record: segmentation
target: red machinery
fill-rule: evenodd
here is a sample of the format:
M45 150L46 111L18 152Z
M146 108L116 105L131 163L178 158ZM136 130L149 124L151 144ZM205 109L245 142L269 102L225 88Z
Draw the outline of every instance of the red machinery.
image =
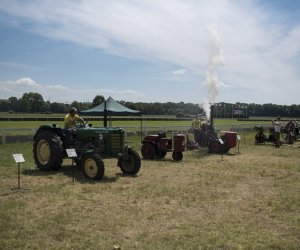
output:
M221 140L219 139L215 139L210 141L208 146L209 148L209 152L214 153L227 153L230 149L231 148L235 147L237 143L237 134L236 132L228 131L221 131Z
M201 147L208 147L210 153L227 153L230 149L231 148L235 147L237 142L237 134L236 132L228 131L221 131L221 137L220 139L218 138L213 126L213 105L211 105L211 108L210 123L203 126L199 129L195 129L193 130L195 139L195 143L196 143ZM190 149L194 149L191 145Z
M144 159L152 159L156 158L161 159L165 157L168 151L169 152L173 152L172 155L173 160L177 161L181 161L183 157L183 153L182 153L185 149L185 135L181 134L174 134L172 139L170 139L166 138L166 134L165 132L161 132L156 135L150 135L146 136L142 142L142 145L141 152Z

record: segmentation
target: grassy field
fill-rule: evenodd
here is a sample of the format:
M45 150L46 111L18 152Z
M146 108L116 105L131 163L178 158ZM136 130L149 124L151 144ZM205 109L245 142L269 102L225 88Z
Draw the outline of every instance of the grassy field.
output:
M0 129L3 128L38 128L40 125L47 124L57 123L59 126L63 126L63 122L57 121L52 121L54 122L48 121L0 121ZM192 121L168 121L170 120L162 121L151 121L147 120L142 122L142 126L191 126ZM258 121L260 122L254 121L241 122L234 119L215 119L214 122L217 125L253 125L260 124L271 125L271 121ZM111 126L120 127L140 127L141 123L140 121L113 121ZM97 127L102 127L104 122L100 121L91 121L92 124Z
M299 142L292 147L286 146L277 149L270 145L254 146L252 133L240 145L238 155L237 148L232 149L225 156L207 154L206 149L186 151L182 162L173 162L169 152L164 160L143 160L140 172L134 177L124 177L116 166L116 159L105 160L106 169L104 179L96 182L86 180L78 170L74 171L75 183L72 182L72 168L70 160L65 160L61 169L57 172L41 172L36 169L32 157L32 143L25 143L0 145L0 249L299 249L300 241L300 173ZM11 190L17 187L17 167L12 158L12 153L23 153L26 162L21 165L21 183L22 193ZM140 147L137 137L131 139L139 151Z

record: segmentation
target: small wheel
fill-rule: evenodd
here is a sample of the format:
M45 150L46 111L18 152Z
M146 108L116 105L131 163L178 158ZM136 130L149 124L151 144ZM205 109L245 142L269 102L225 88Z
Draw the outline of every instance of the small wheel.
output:
M156 151L154 146L152 144L148 143L145 143L142 145L141 152L144 159L153 159L155 156L155 151Z
M173 160L176 161L181 161L183 158L183 153L181 152L173 152L172 155Z
M125 159L124 156L120 157L118 161L118 165L121 169L124 174L133 175L137 174L139 172L141 165L141 161L140 157L136 151L132 149L128 149L128 159Z
M289 133L285 131L284 130L281 134L281 136L284 141L288 141L289 137L288 139L289 136Z
M81 168L85 177L90 179L97 180L101 179L103 177L105 168L104 169L104 164L99 154L88 154L84 156L81 162Z

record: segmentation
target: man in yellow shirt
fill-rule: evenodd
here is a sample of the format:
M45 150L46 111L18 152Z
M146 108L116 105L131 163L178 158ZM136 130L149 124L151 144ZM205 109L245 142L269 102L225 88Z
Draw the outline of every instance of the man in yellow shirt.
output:
M64 121L64 128L66 137L65 144L66 147L73 147L74 145L74 139L76 135L75 123L78 122L82 124L85 124L85 122L83 118L76 114L77 110L75 107L72 107L67 115L65 116Z
M66 129L70 129L75 128L75 123L78 122L82 124L86 124L85 123L84 119L80 117L80 116L76 114L77 110L75 107L72 107L67 115L65 116L64 121L64 128Z

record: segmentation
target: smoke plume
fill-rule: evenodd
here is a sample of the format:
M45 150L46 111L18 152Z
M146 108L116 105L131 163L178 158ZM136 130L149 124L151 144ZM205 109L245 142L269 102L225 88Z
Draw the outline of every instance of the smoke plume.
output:
M218 94L219 83L218 74L218 70L220 66L224 65L224 61L223 52L220 45L220 37L217 29L217 25L216 24L212 24L207 27L207 28L211 36L211 53L208 66L207 68L206 77L206 83L208 87L208 96L204 101L202 105L205 111L208 121L210 118L210 106L215 103L216 98Z

